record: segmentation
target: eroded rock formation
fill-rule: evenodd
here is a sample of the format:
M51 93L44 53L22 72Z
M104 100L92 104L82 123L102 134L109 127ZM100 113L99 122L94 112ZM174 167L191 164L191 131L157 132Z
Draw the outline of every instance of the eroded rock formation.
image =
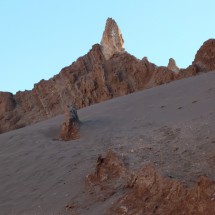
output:
M96 167L94 172L86 176L86 184L89 192L95 200L104 200L108 198L118 191L121 187L126 186L127 170L126 166L123 161L122 157L119 156L111 150L107 152L105 156L100 155L97 159Z
M204 43L198 51L193 62L193 65L197 66L197 67L200 72L206 72L211 71L215 69L215 39L210 39L205 42Z
M192 187L188 188L178 181L173 179L161 176L159 172L152 166L146 166L134 175L131 181L130 188L125 195L120 198L116 202L111 208L107 214L114 214L119 215L126 214L130 215L145 214L170 215L175 214L181 215L186 214L194 214L196 215L213 214L215 210L215 200L214 196L215 190L215 183L207 178L205 177L200 177L198 182Z
M0 133L2 133L8 130L16 129L22 127L23 127L20 123L18 126L16 122L20 120L21 117L19 112L16 110L18 109L15 98L14 98L13 94L6 92L0 92Z
M124 41L120 30L116 22L112 18L108 18L106 24L105 29L101 42L102 51L104 55L107 60L111 57L116 53L119 53L124 51L123 45L124 47Z
M172 58L170 58L169 61L167 68L170 70L171 70L176 73L178 73L180 70L178 66L176 64L175 60Z
M109 180L113 180L114 178L118 178L125 174L126 167L125 166L121 159L112 151L108 151L106 155L104 157L101 155L97 158L96 169L95 167L95 172L87 176L87 182L91 185L99 184L103 182L107 182Z
M25 126L63 113L65 104L72 103L78 108L80 108L110 99L114 97L125 95L130 93L170 82L175 80L192 76L202 72L207 72L215 69L215 40L209 40L205 42L198 52L192 65L185 69L180 69L179 73L175 73L172 68L163 67L159 67L148 61L147 57L140 60L124 51L123 46L123 40L119 29L115 21L109 18L103 35L101 45L97 44L93 46L91 50L84 56L80 58L69 66L62 69L59 74L48 80L42 80L34 86L32 90L22 92L18 92L14 95L7 93L0 93L0 133Z
M65 120L62 126L60 134L60 138L65 141L74 140L74 139L78 139L79 137L80 124L81 124L78 116L77 111L75 107L71 105L68 105L65 110Z
M189 187L177 180L169 177L163 176L153 165L145 165L142 169L133 171L131 170L124 164L123 159L113 152L108 152L104 157L100 156L97 161L97 164L94 172L87 176L87 185L90 182L91 189L89 191L89 198L95 200L92 202L88 202L88 205L79 205L82 207L89 207L94 206L96 201L111 202L111 204L104 214L112 214L121 215L126 214L130 215L145 214L170 215L175 214L183 215L184 214L194 214L198 215L213 214L215 210L215 182L204 176L199 177L198 181Z

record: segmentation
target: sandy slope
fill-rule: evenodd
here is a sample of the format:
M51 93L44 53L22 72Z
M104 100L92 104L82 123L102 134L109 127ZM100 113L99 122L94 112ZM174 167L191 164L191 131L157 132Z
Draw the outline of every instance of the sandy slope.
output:
M147 163L151 163L158 167L164 175L173 177L191 185L199 175L205 175L215 180L215 90L215 72L212 72L143 91L118 98L79 110L79 116L83 124L81 130L81 139L75 141L63 142L56 140L64 116L59 116L43 122L17 130L6 133L0 135L0 214L58 214L65 206L75 198L79 201L84 201L77 197L84 192L85 176L93 171L98 154L104 154L108 149L112 149L126 158L130 169L137 169ZM111 202L107 202L106 205L96 205L90 209L80 208L81 214L102 214L103 209Z

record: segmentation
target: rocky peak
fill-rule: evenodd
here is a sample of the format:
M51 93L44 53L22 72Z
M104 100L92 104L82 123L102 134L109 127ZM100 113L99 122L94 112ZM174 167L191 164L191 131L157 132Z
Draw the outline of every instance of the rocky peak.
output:
M176 64L175 60L172 58L170 58L169 61L167 68L172 71L178 73L180 69L179 68Z
M199 72L206 72L210 71L215 70L215 39L210 39L205 42L204 43L198 51L193 62L193 65L196 65L198 69Z
M101 42L102 50L106 60L107 60L111 57L116 53L123 52L124 50L123 45L124 47L124 41L120 30L117 24L114 19L110 18L108 18L106 22L105 30L104 30Z

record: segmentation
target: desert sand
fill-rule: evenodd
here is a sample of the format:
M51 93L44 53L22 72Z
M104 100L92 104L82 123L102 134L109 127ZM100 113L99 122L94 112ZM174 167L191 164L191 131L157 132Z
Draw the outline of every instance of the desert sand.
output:
M80 139L65 142L59 140L60 127L64 120L64 116L60 116L20 129L0 134L0 214L21 214L31 215L72 214L76 212L66 210L68 204L77 204L76 214L102 214L119 198L118 194L111 196L107 201L97 202L91 205L87 203L89 197L83 197L86 191L86 176L94 171L97 158L99 154L104 154L110 149L125 158L129 169L137 170L147 164L152 164L166 177L170 177L178 180L187 186L192 186L201 175L206 176L211 180L215 180L215 72L212 72L181 80L114 99L84 108L78 111L79 117L82 123L80 133Z

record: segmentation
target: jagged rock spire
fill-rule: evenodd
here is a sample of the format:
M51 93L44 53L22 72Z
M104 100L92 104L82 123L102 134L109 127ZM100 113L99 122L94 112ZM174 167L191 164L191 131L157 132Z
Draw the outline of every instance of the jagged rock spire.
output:
M113 54L120 52L123 52L124 50L123 45L124 47L124 41L120 30L117 24L114 19L110 18L108 18L106 22L105 30L104 30L101 42L102 50L103 53L107 61L111 56L112 58Z
M179 68L176 64L175 60L172 58L170 58L169 61L167 68L173 71L174 72L178 73L180 69Z

